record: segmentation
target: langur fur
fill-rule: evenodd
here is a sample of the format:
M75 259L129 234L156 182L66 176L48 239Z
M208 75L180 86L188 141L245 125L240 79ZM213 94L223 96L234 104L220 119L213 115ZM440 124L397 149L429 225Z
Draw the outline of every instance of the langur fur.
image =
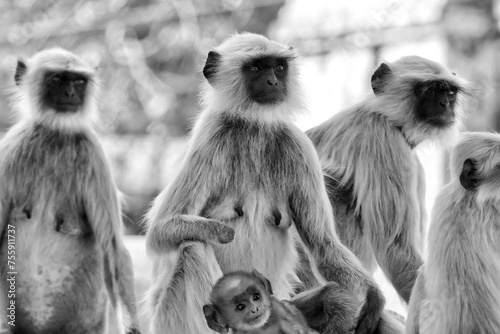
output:
M426 220L425 197L425 175L414 148L425 140L443 143L450 141L457 136L461 110L460 99L465 89L465 82L438 63L416 56L409 56L392 63L382 63L372 76L371 84L374 93L364 101L341 112L325 122L306 132L316 147L324 170L327 189L333 209L340 238L358 257L369 272L373 273L379 265L404 302L408 302L419 268L422 264L422 251Z
M433 210L428 236L428 250L427 261L421 269L412 293L408 315L407 334L443 334L466 333L484 334L500 332L500 247L498 242L500 235L500 134L472 132L464 135L452 152L450 162L451 182L443 188L436 200Z
M13 101L14 109L19 113L20 119L0 142L0 226L3 232L0 248L1 257L0 266L2 294L0 300L4 314L7 306L15 300L16 310L15 326L8 327L16 333L124 333L129 330L136 333L135 302L132 265L130 257L123 244L121 211L117 190L106 158L92 125L92 118L97 110L98 85L95 71L77 56L62 49L50 49L38 53L25 62L19 60L15 76L17 87ZM10 232L15 231L16 270L6 260L11 245ZM16 290L14 300L9 294L6 279L15 270Z
M270 280L277 299L289 299L298 283L296 272L298 261L296 243L302 244L321 279L338 283L338 291L328 295L331 299L317 323L308 323L313 328L321 327L321 333L351 333L354 327L357 333L371 333L378 325L385 301L382 293L354 256L338 239L318 157L311 142L291 121L293 116L305 110L297 64L298 53L293 49L256 34L240 34L233 36L209 53L203 72L206 80L202 88L202 110L191 134L190 144L178 174L170 185L158 196L148 216L147 248L153 259L154 271L146 308L147 315L151 320L151 333L158 334L164 331L198 333L209 333L202 310L203 305L207 304L211 288L223 273L256 269ZM322 289L318 287L304 296L298 295L291 300L303 313L314 306ZM352 298L358 302L357 313L341 302Z

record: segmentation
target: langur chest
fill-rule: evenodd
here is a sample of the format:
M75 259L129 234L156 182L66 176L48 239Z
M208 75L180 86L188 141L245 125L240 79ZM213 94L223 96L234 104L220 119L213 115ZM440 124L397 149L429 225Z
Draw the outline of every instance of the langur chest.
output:
M206 157L208 164L213 167L212 172L216 173L218 179L229 184L234 183L252 189L260 189L269 190L277 188L283 192L287 186L296 182L304 172L304 155L296 137L286 127L269 129L265 128L260 128L254 125L244 123L230 127L225 127L226 131L220 131L212 137Z
M39 190L69 193L77 194L77 190L87 176L92 173L91 162L91 153L89 147L89 141L81 134L70 135L62 134L44 129L39 129L34 131L21 142L10 157L13 162L7 165L6 175L9 175L11 193L39 195Z

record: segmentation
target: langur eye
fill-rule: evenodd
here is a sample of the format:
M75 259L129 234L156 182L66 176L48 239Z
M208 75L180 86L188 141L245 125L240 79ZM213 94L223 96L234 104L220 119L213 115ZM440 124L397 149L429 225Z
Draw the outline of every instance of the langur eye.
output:
M245 305L243 304L238 304L236 308L238 311L241 311L245 309Z
M260 298L260 294L259 293L255 293L253 296L253 300L259 300Z
M259 68L256 66L251 66L250 69L250 71L255 73L258 72L259 72Z
M60 77L59 75L56 75L52 76L51 80L54 82L58 82L60 81Z
M84 84L84 80L80 79L81 80L77 80L76 79L75 84L80 85Z
M448 91L448 93L447 93L450 98L454 98L456 93L456 89L451 89L453 90Z
M276 68L277 71L280 72L284 72L285 70L285 66L281 65L278 65Z

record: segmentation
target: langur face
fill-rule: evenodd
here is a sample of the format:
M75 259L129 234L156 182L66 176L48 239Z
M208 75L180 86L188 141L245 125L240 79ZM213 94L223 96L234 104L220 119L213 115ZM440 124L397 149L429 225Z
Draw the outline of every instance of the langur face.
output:
M243 66L242 70L247 83L249 97L254 101L260 104L276 104L284 101L287 93L287 80L288 60L284 58L269 56L264 56L266 57L257 58L250 61Z
M57 111L61 113L73 113L78 111L85 101L88 78L83 74L68 71L52 72L45 72L44 83L42 94L42 102L43 106Z
M419 82L415 88L415 92L417 99L416 113L418 118L422 121L439 128L443 128L449 126L455 122L455 107L458 88L452 84L445 80L433 80L435 81Z
M220 307L222 316L227 320L228 324L231 328L246 330L258 328L264 325L267 321L270 315L271 302L267 293L258 285L252 283L245 286L239 286L237 293L226 296L226 297L223 307Z

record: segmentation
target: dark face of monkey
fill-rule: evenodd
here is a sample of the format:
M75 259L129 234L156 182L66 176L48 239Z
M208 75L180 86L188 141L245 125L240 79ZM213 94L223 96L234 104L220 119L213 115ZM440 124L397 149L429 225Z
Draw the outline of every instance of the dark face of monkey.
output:
M275 104L284 101L286 94L286 84L288 65L288 60L283 58L278 58L270 56L255 59L244 65L242 69L247 83L248 92L251 99L260 104Z
M69 112L76 112L83 104L85 100L85 95L88 81L87 77L81 74L67 71L61 72L47 72L44 77L44 85L42 93L42 102L44 106L55 110L62 113Z
M229 328L236 330L248 331L260 328L266 324L271 314L271 298L269 294L270 285L267 280L261 282L261 275L257 272L258 278L255 274L239 273L223 277L214 288L211 299L213 304L204 306L204 311L209 327L221 333L227 333L226 329Z
M415 93L419 101L416 107L416 114L419 119L432 125L438 127L446 127L454 123L455 117L455 105L458 88L452 85L445 80L435 80L437 81L422 82L418 83L415 88Z
M246 85L248 97L250 100L262 105L271 105L280 103L284 101L287 93L288 59L286 58L270 56L266 56L252 59L241 67L241 74ZM220 54L214 51L209 51L203 73L208 82L212 84L215 76L217 73L217 69L221 62L222 58Z

